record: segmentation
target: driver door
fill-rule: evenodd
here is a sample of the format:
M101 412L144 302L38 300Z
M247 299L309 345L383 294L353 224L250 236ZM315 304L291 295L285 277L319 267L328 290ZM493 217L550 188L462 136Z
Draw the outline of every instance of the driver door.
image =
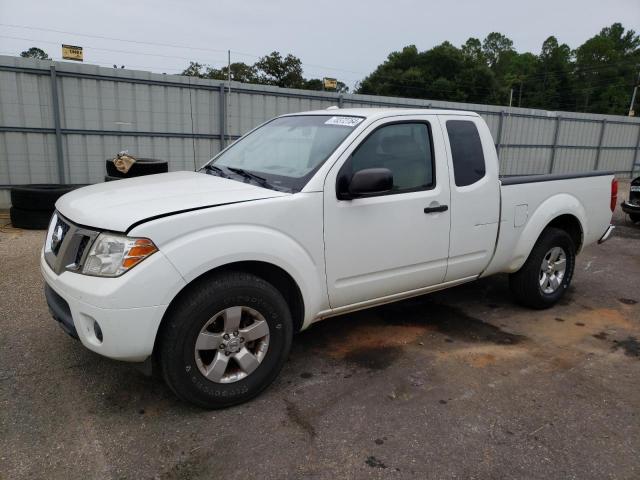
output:
M437 116L420 116L403 116L374 122L344 154L327 175L324 191L324 231L327 285L331 308L336 308L368 301L439 284L445 279L449 245L450 214L448 207L451 199L445 149ZM394 180L392 191L350 200L338 200L336 193L337 179L347 171L349 175L366 168L387 168L392 172Z

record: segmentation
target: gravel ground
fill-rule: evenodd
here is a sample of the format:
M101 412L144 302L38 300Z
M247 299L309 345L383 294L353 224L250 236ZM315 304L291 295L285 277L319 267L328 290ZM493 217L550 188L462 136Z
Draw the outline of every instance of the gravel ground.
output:
M275 384L252 402L222 411L204 411L179 402L160 381L144 376L130 365L100 358L63 333L47 312L37 258L45 233L1 228L0 238L0 478L130 479L263 478L443 478L640 479L640 227L629 224L617 211L615 236L602 246L591 246L579 258L572 288L558 306L538 313L513 304L505 276L498 276L401 303L328 320L296 336L289 361Z

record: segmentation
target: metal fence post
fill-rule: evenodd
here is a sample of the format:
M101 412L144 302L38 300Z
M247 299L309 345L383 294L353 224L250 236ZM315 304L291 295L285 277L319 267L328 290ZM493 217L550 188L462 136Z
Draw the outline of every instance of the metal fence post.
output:
M498 159L499 161L500 157L500 153L502 144L502 137L503 125L505 113L506 112L502 111L500 113L498 129L497 135L496 146L496 151Z
M56 153L59 183L64 184L65 180L64 160L63 151L60 114L56 71L55 66L50 66L50 84L52 95L52 105L56 144Z
M603 118L602 123L597 150L596 161L595 160L594 170L598 170L599 168L602 149L602 145L606 128L607 120Z
M561 122L561 117L559 114L556 118L556 122L553 141L551 158L550 161L549 173L553 173L557 147Z
M636 168L636 167L640 167L640 165L638 162L638 158L640 150L640 123L638 126L638 134L634 153L631 167L630 172L630 177L633 178L634 172Z
M221 150L226 147L226 138L227 134L226 129L226 99L225 84L220 82L219 89L219 100L220 108L219 112L220 134Z

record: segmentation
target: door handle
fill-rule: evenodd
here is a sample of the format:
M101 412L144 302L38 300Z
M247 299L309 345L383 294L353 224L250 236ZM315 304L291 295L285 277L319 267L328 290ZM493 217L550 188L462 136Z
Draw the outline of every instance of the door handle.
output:
M438 206L432 207L428 207L424 208L424 212L425 214L436 213L444 212L448 210L448 206L446 205L440 205Z

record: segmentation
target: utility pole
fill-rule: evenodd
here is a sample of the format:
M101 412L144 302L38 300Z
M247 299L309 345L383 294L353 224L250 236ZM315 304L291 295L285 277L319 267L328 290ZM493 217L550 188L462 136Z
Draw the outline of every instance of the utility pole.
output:
M630 117L635 115L634 108L635 100L638 87L640 83L640 71L635 85L634 84L634 88L630 105L628 115Z
M513 94L513 88L510 89L509 108L510 107L512 106Z

